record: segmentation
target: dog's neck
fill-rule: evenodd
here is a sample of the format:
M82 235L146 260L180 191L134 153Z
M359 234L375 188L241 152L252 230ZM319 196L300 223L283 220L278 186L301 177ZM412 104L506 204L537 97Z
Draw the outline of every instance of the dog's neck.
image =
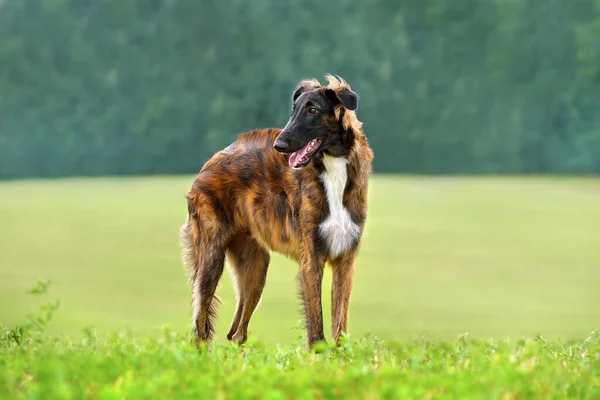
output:
M356 185L365 185L372 168L373 152L369 147L367 139L362 130L353 132L354 138L352 147L347 157L349 166L349 173L354 175L352 178L356 180Z

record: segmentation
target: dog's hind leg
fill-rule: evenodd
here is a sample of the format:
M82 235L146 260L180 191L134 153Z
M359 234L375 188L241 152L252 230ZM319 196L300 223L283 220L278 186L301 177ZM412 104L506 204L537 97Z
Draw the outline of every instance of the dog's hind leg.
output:
M270 259L269 253L261 246L246 232L235 237L230 243L227 248L228 263L236 291L237 301L237 309L228 334L227 339L242 344L247 340L249 322L261 298L266 281L267 272Z
M213 321L216 317L217 313L217 307L219 300L215 293L219 281L222 275L224 265L225 253L224 246L214 242L212 243L201 243L198 269L193 282L193 319L194 331L196 338L199 342L206 342L213 338L214 330Z
M193 284L192 293L192 320L194 333L197 342L207 342L213 338L214 330L213 321L216 316L219 299L215 294L216 289L223 272L225 256L226 230L223 217L218 215L204 195L199 194L193 199L188 199L189 217L181 232L182 242L184 246L184 258L190 278Z

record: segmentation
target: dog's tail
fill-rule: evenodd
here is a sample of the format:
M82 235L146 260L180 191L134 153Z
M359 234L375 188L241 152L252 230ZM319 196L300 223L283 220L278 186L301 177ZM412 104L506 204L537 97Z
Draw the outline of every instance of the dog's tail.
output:
M192 198L188 192L187 196L188 214L185 222L180 228L180 244L182 261L184 269L188 277L190 283L194 281L197 272L199 261L199 238L200 232L197 211L193 197Z
M193 221L193 217L188 216L185 222L180 229L180 244L183 267L191 283L195 278L199 258L197 242L198 244L198 229L193 229L196 225L196 221Z

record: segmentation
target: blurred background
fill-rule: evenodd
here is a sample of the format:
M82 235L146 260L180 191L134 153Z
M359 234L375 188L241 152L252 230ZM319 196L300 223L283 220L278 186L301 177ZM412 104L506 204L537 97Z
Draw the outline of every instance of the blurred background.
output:
M54 326L55 331L75 334L90 324L105 332L127 328L144 335L162 324L188 330L190 292L179 260L178 231L186 216L185 194L201 164L245 130L283 126L289 114L291 93L299 80L314 77L323 82L325 73L342 75L362 98L358 112L375 156L369 218L359 260L350 321L351 332L358 335L370 332L384 338L457 335L468 331L473 336L582 335L600 326L600 114L600 0L466 0L458 2L405 0L320 1L240 0L0 0L0 180L0 325L17 324L35 303L26 293L37 278L52 280L51 295L63 301ZM303 332L293 329L299 318L294 263L274 255L263 300L251 323L251 336L283 343ZM221 341L233 315L234 299L226 273L220 291L224 300L217 333ZM329 272L322 300L329 307Z

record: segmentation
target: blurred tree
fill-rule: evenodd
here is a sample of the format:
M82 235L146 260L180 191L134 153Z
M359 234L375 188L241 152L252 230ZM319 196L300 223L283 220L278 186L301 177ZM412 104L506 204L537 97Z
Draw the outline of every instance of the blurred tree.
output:
M344 76L361 95L359 114L374 150L376 171L424 173L600 173L600 24L600 0L549 1L485 0L446 1L340 0L334 2L261 0L220 2L216 0L4 0L0 2L0 178L121 174L194 173L212 155L242 132L256 128L282 126L289 115L291 92L299 79L332 73Z

